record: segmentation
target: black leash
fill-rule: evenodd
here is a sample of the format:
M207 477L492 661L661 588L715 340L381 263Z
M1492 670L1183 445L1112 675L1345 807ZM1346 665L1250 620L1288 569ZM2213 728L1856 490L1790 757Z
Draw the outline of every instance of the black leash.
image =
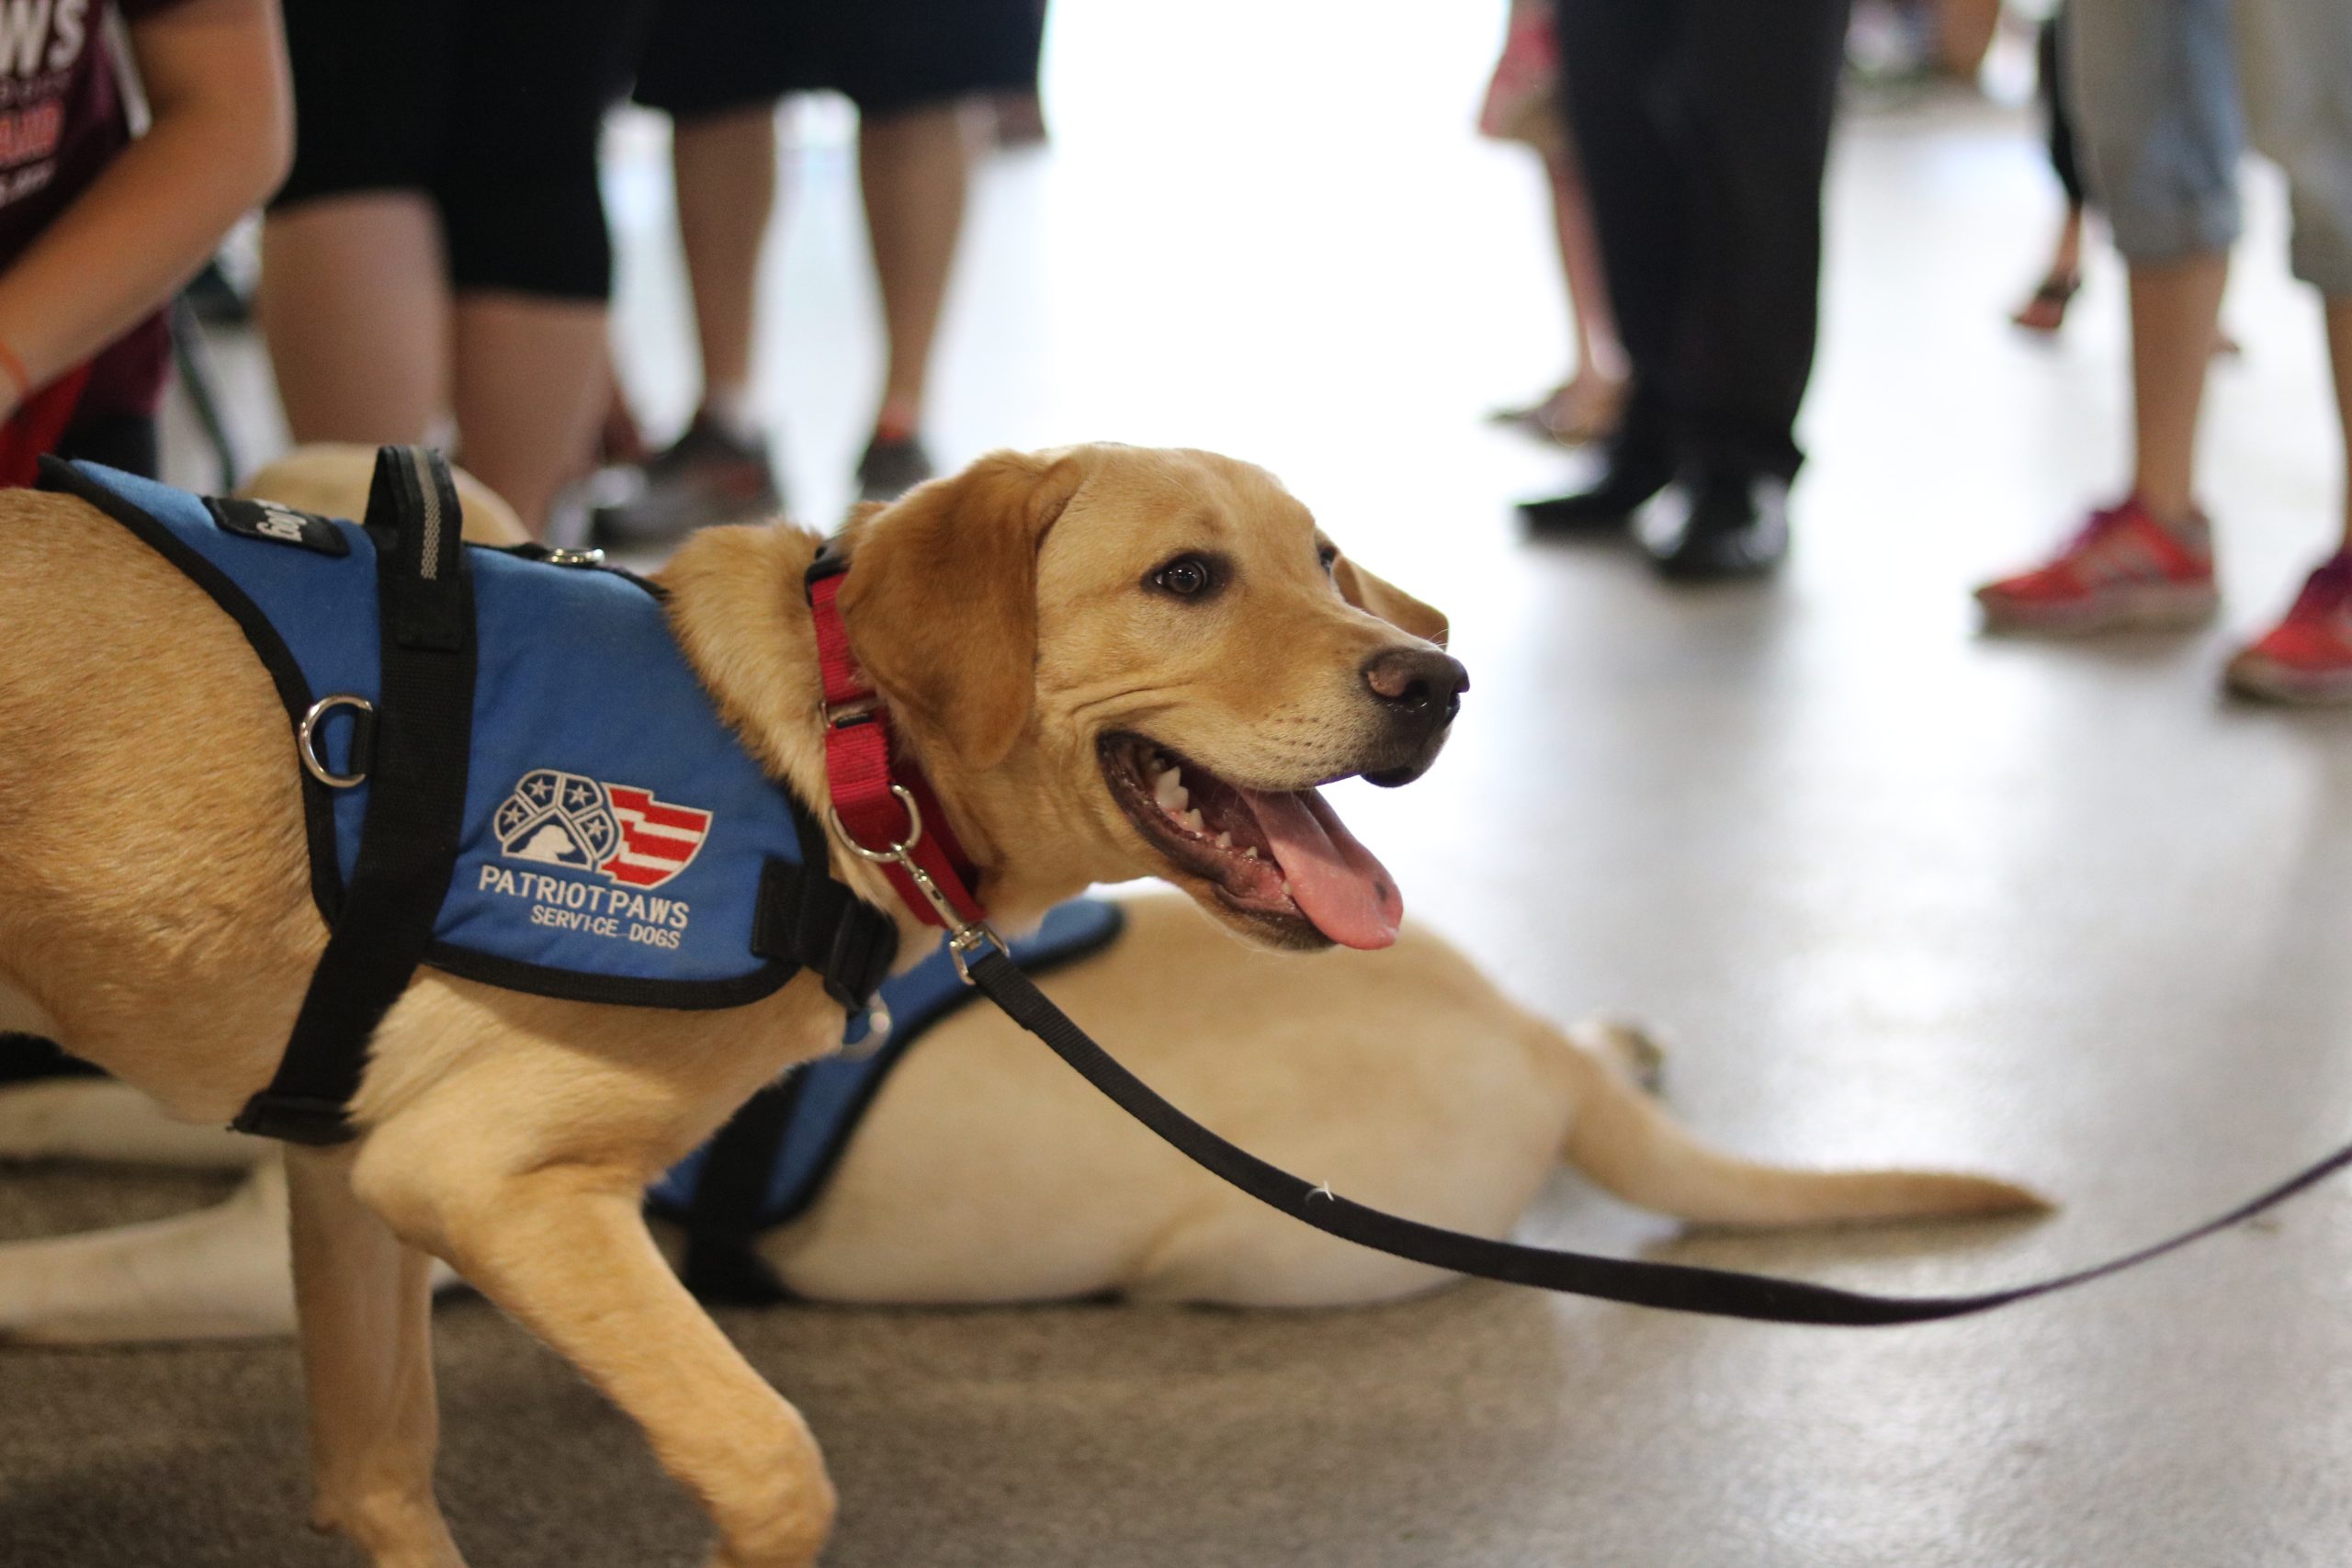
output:
M1370 1208L1302 1179L1227 1142L1182 1113L1121 1066L1071 1021L994 944L966 966L969 980L1102 1093L1192 1160L1253 1197L1325 1233L1388 1254L1453 1272L1649 1307L1765 1322L1854 1326L1913 1324L1965 1316L2078 1286L2149 1262L2267 1210L2352 1164L2350 1145L2239 1207L2186 1233L2092 1267L2010 1289L1958 1296L1897 1298L1714 1269L1606 1258L1487 1239L1428 1225Z

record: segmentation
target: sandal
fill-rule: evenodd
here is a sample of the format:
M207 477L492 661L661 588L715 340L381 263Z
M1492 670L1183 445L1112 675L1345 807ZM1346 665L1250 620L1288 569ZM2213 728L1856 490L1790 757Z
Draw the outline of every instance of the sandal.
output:
M1620 424L1627 387L1623 381L1596 378L1572 379L1531 406L1498 410L1489 415L1490 422L1511 426L1562 446L1572 446L1607 440Z
M2063 326L2068 307L2083 284L2079 271L2047 276L2025 303L2010 316L2013 324L2024 330L2043 335L2055 334Z

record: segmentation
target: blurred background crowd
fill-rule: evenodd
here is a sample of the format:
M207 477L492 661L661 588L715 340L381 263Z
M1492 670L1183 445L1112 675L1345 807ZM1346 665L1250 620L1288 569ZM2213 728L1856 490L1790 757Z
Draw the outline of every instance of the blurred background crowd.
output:
M854 493L886 500L985 444L1136 434L1088 411L1104 382L1173 382L1223 401L1233 381L1295 386L1295 423L1374 425L1438 365L1428 334L1473 314L1497 371L1558 338L1566 374L1496 423L1593 460L1517 509L1536 541L1623 536L1672 582L1770 577L1786 554L1807 446L1849 437L1799 429L1821 333L1824 178L1840 112L1970 147L1994 118L2021 137L2030 93L2055 189L1972 240L2019 272L2009 332L2052 340L2110 243L2126 275L2125 445L2068 531L2064 494L2041 503L2053 537L2028 570L1975 586L1988 629L2068 634L2201 626L2221 605L2197 440L2212 362L2241 351L2218 322L2250 149L2283 173L2292 243L2250 257L2317 290L2340 416L2352 354L2352 12L2330 0L1795 0L1766 9L1724 0L1522 0L1476 19L1366 18L1369 33L1441 47L1370 51L1310 5L1186 36L1079 2L1057 53L1057 139L1040 98L1046 0L62 0L10 11L0 212L0 354L10 480L48 450L153 472L164 464L153 421L175 353L214 451L222 479L284 441L442 441L542 531L653 552L696 526L793 509L822 525L843 491L828 472L797 493L783 482L800 424L779 393L804 374L831 391L811 436L854 418ZM2226 679L2241 693L2296 702L2352 699L2352 507L2339 499L2310 518L2312 568L2281 616L2245 605ZM854 179L870 274L844 289L792 264L795 175L817 187ZM943 355L1007 405L1057 379L1060 422L934 417L931 382ZM1323 383L1296 321L1346 310L1366 373ZM1079 300L1166 328L1116 364L1026 333L1119 340L1138 323L1090 321ZM1905 310L1997 333L2000 322L1922 269ZM1932 398L1933 359L1888 355L1870 395L1897 408ZM1847 243L1899 266L1899 203L1860 201ZM266 347L267 378L214 375L207 344L253 323ZM1525 247L1532 197L1547 254L1506 268L1417 231ZM1984 436L1950 422L1917 483L1963 462ZM1442 124L1426 105L1455 116L1443 139L1400 161L1385 129ZM1227 322L1263 313L1288 327L1202 357ZM980 184L975 171L1007 157L1047 163L1053 174ZM1485 210L1430 182L1476 166ZM1494 176L1523 147L1535 190ZM1504 302L1546 266L1552 299ZM2039 273L2027 255L2043 224L2055 235Z
M978 157L1048 141L1040 87L1046 0L62 0L10 14L9 180L0 190L0 360L13 394L6 438L19 483L40 450L158 468L154 423L174 324L190 377L201 370L198 321L259 319L287 436L295 441L444 441L537 528L656 548L697 525L775 513L786 499L761 355L808 352L763 326L792 122L853 141L878 321L881 368L835 367L840 400L871 412L853 470L859 497L887 500L935 471L926 399ZM1763 577L1783 558L1821 301L1823 178L1841 102L1981 92L2005 43L2030 58L2063 209L2047 265L2009 319L2019 333L2055 336L2083 281L2086 214L2097 212L2128 271L2129 473L2038 566L1977 587L1988 627L2064 634L2200 625L2216 611L2213 526L2199 503L2196 438L2211 361L2238 349L2218 324L2249 145L2284 171L2292 217L2291 270L2320 293L2340 413L2352 366L2352 12L2327 0L2091 0L2012 16L1996 0L1830 0L1758 8L1725 0L1514 0L1476 118L1485 137L1528 147L1539 162L1569 343L1566 378L1497 421L1600 459L1574 489L1519 507L1536 536L1624 532L1670 581ZM649 110L665 123L682 313L662 334L693 344L690 407L649 446L625 369L655 347L614 339L611 186L646 174ZM2313 520L2321 559L2283 618L2226 665L2236 689L2290 701L2352 698L2352 502ZM1120 192L1115 249L1128 258L1216 227L1245 251L1258 237L1248 200L1222 199L1217 141L1199 134L1248 78L1194 74L1165 139L1199 149L1195 182ZM1382 338L1487 279L1408 277L1396 265L1409 245L1350 260L1391 287L1363 332ZM1293 195L1302 211L1344 198L1345 128L1299 116L1302 130L1343 144ZM1179 289L1132 305L1169 320L1217 310L1210 292ZM265 208L242 279L214 258L258 200ZM1430 216L1402 168L1380 191L1400 230ZM193 386L227 470L241 461L218 395ZM1237 376L1295 374L1277 339ZM1306 109L1321 61L1309 54L1283 88ZM1400 78L1381 85L1399 101L1442 87ZM608 121L632 105L638 137ZM1922 290L1922 316L1953 304Z

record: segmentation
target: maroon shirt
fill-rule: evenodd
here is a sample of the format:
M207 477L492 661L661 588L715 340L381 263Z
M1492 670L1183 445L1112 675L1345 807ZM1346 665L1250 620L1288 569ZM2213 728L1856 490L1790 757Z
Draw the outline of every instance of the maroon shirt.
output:
M131 21L166 9L182 0L0 0L0 269L14 262L51 221L85 190L130 139L118 62L107 42L106 12L111 7ZM160 311L136 326L94 358L74 421L112 414L153 414L160 400L168 369L170 344Z

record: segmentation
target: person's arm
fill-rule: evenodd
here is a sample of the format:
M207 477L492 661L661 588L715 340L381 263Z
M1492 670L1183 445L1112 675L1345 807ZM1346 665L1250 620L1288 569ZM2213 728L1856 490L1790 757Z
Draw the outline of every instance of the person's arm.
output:
M187 0L130 25L130 45L152 115L151 124L0 276L0 340L19 360L35 389L97 352L156 308L201 266L237 219L269 195L284 178L291 154L290 96L275 0ZM0 374L0 415L13 410L20 397L12 378Z

